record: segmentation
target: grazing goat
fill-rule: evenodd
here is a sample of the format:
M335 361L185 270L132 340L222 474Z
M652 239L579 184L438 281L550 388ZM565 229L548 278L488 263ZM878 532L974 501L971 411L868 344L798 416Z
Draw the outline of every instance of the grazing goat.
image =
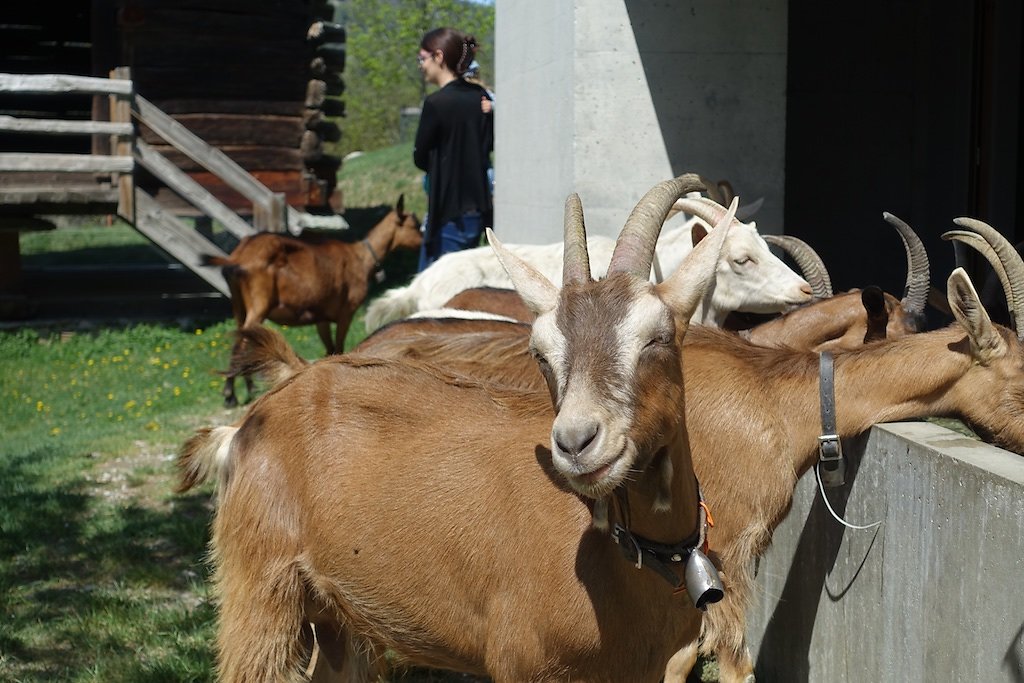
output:
M313 676L340 673L346 681L368 681L382 663L385 649L404 662L489 676L497 683L525 681L659 681L671 653L698 635L701 614L679 589L678 554L697 558L705 524L682 417L685 405L680 347L691 316L705 294L732 220L732 211L667 280L654 286L647 280L658 232L675 197L700 187L693 175L652 187L629 216L602 280L591 281L581 208L575 195L567 203L563 285L561 289L488 235L517 289L537 316L530 343L549 382L547 392L521 391L462 378L425 364L350 354L325 358L291 377L258 399L235 426L200 431L185 444L179 458L183 491L198 482L217 461L220 475L212 541L219 601L218 668L221 681L299 681L311 643L310 621L321 649ZM608 512L616 533L594 527L593 508L613 496Z
M719 326L730 311L738 310L759 313L773 313L809 301L813 295L810 285L772 253L753 223L745 224L735 220L717 268L716 277L707 298L695 313L693 322ZM388 290L368 305L365 318L367 331L371 332L388 322L410 316L417 311L437 309L462 290L477 287L509 287L510 283L492 250L486 246L445 254L428 268L415 276L408 286ZM653 281L659 281L662 273L674 272L681 261L705 231L705 226L718 223L725 211L724 207L706 197L680 199L674 205L695 216L683 226L665 231L659 239L653 266ZM554 281L561 276L562 243L541 245L508 245L511 250ZM603 275L615 242L604 236L595 236L588 239L593 273L597 277Z
M260 325L264 320L286 325L304 325L315 324L327 354L343 351L344 340L354 314L367 296L370 276L382 272L381 261L395 249L418 249L422 241L417 216L404 212L404 196L399 196L396 206L357 244L331 240L316 244L276 233L262 233L243 239L227 258L203 255L204 265L220 265L230 288L233 313L238 328ZM226 407L236 407L235 376L229 368L223 389ZM252 395L252 379L244 376L251 399ZM332 321L335 325L334 337L331 333Z
M723 682L743 681L752 673L752 664L745 642L745 612L751 598L753 560L764 553L776 526L789 510L797 479L815 464L821 426L819 422L819 365L817 352L761 347L726 332L697 326L690 329L682 347L687 395L685 414L693 455L694 467L715 518L712 550L727 582L726 598L705 615L702 650L716 654ZM947 298L956 322L946 328L841 350L834 355L838 436L845 438L861 433L873 424L935 415L960 418L988 441L1024 455L1024 397L1019 388L1024 380L1024 329L1015 333L992 324L965 272L958 268L947 281ZM411 320L398 324L389 337L365 339L359 351L382 357L405 357L412 354L465 376L543 391L544 384L529 357L526 325L493 322L487 331L465 333L473 328L467 322L460 337L411 335L403 341L396 328L406 325L413 330L421 321ZM1013 319L1024 320L1024 262L996 231L973 219L958 219L956 223L990 243ZM677 654L669 668L665 683L682 683L697 657L697 640ZM280 364L301 368L303 362L281 353Z

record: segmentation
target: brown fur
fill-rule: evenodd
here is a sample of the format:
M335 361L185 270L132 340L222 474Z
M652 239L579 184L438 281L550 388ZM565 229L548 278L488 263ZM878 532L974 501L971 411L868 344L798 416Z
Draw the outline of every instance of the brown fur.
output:
M774 529L789 510L797 481L816 461L819 426L817 353L760 347L721 331L695 326L685 337L683 359L687 393L686 416L696 472L717 524L710 533L712 556L722 569L727 588L725 600L710 609L705 619L702 650L717 654L722 681L741 681L753 669L745 643L745 614L751 598L753 561L768 547ZM945 329L870 344L836 354L836 394L838 433L844 438L859 434L875 423L935 415L959 417L999 446L1024 454L1024 349L1011 330L986 326L987 318L966 325L958 322ZM521 326L505 322L505 332L490 330L474 334L473 347L487 350L474 355L463 337L409 335L404 346L397 334L379 346L369 345L363 352L402 357L413 354L468 377L485 377L542 393L546 384L527 353L528 332ZM695 643L682 651L666 681L682 681L698 652ZM984 313L976 299L956 292L951 285L949 298L964 310ZM279 361L296 369L302 366L281 355Z
M527 323L532 322L536 317L525 305L515 290L490 287L477 287L464 290L445 303L444 308L450 308L474 311L482 311L504 316Z
M231 299L234 318L239 329L261 325L265 319L284 325L315 325L327 354L341 352L354 313L367 296L370 277L379 266L374 257L383 259L395 249L418 249L422 240L417 217L404 211L404 197L400 196L394 209L369 231L364 241L352 243L330 240L318 244L275 233L262 233L243 239L227 258L206 256L203 263L222 266L231 290ZM223 392L226 406L237 406L234 383L237 372L232 368L227 371ZM245 375L251 398L252 382ZM233 356L241 350L236 341ZM331 329L332 322L336 327L332 338Z
M920 320L906 312L899 299L876 288L852 290L819 300L751 328L744 333L749 340L758 345L822 351L828 350L853 349L867 342L885 338L894 339L919 332Z

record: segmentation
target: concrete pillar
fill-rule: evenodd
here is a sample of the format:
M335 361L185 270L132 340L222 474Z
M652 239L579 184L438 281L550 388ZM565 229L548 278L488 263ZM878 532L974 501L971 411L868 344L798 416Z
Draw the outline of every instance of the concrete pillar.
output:
M573 3L521 0L514 3L496 3L496 72L495 225L499 235L512 242L547 242L561 240L562 204L571 191L581 194L589 234L616 235L636 202L655 182L692 170L713 179L729 179L743 200L766 199L756 219L762 232L781 232L784 167L786 1L755 2L744 0L724 6L711 0L660 3L614 0L577 0Z

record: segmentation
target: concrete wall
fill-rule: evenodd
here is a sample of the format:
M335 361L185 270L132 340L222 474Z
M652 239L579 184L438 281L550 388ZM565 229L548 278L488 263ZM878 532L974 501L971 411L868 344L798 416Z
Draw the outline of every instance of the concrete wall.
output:
M495 228L504 239L515 242L548 242L561 240L563 204L570 191L581 194L589 233L616 236L636 201L656 182L692 170L715 180L730 179L742 200L766 199L756 219L762 232L781 232L784 173L787 0L739 0L725 4L711 0L654 3L635 0L577 0L571 3L521 0L496 4L496 69Z
M867 435L845 445L853 465L845 487L826 490L833 508L850 523L860 525L883 519L878 530L850 530L832 518L823 504L812 473L801 479L792 512L774 534L772 546L758 565L758 596L747 628L759 681L861 682L870 681L1024 682L1024 458L973 440L928 422L878 424Z

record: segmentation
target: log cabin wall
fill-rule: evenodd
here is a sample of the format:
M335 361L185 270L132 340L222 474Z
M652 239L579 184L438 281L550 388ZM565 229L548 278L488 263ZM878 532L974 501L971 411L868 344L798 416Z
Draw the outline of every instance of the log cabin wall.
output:
M344 30L333 22L334 8L327 0L95 0L94 7L97 16L113 16L118 48L117 63L130 66L136 91L208 143L220 149L274 192L284 192L288 205L312 213L338 213L344 208L335 182L341 159L324 151L324 142L340 139L340 129L332 119L344 113L338 96L343 92ZM250 203L143 126L139 135L193 177L220 200L243 215L252 209ZM187 215L192 208L143 172L137 179L141 187L154 193L161 204Z
M335 179L342 160L324 150L324 143L341 139L337 118L343 115L344 28L334 23L334 5L328 0L169 0L56 0L46 3L10 3L0 14L0 72L107 76L114 67L129 66L136 91L239 164L275 192L285 193L288 205L312 213L338 213L344 210ZM107 97L7 95L0 98L0 114L42 118L75 119L104 118ZM109 154L107 136L85 137L0 133L0 150ZM140 136L229 206L245 216L253 211L250 203L142 126ZM156 194L162 204L184 216L196 213L193 208L144 172L139 172L140 187ZM20 176L2 182L51 184L96 183L96 177L63 173L48 178Z

